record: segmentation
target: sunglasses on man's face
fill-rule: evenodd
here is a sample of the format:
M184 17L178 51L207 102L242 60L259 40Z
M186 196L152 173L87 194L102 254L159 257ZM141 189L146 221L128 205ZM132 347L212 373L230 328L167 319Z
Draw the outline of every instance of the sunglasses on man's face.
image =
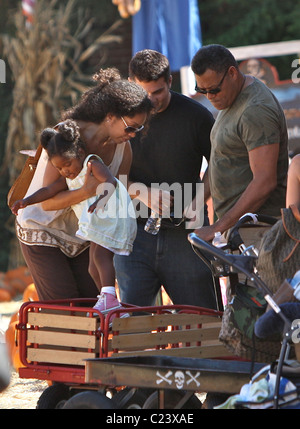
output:
M121 117L122 120L125 126L125 132L129 134L130 133L137 133L143 130L144 129L144 125L142 125L139 127L138 128L131 126L128 125L123 117Z
M207 94L212 94L214 95L219 93L220 91L221 93L221 87L227 73L229 69L227 69L224 74L221 80L217 86L217 87L210 90L207 90L199 88L196 83L195 90L198 94L199 93L206 95Z

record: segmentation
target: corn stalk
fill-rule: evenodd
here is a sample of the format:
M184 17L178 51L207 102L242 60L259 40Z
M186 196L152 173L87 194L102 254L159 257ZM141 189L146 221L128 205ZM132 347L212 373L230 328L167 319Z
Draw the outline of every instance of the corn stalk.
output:
M20 150L36 149L38 143L39 133L43 128L53 125L57 122L61 111L77 100L78 94L87 89L91 84L91 76L86 76L81 69L83 63L87 60L101 47L112 42L120 42L122 38L113 35L113 31L119 26L122 20L118 21L88 47L84 48L84 39L92 27L93 19L88 19L82 9L78 8L77 0L69 0L66 5L62 5L58 0L40 0L36 3L34 24L30 27L26 26L25 20L20 7L15 16L16 34L12 39L6 35L2 36L2 40L4 55L10 67L14 79L13 104L9 120L4 161L2 167L2 172L9 168L9 185L13 183L20 172L25 160L23 155L19 154ZM79 24L75 34L71 34L70 22L77 12Z
M91 76L83 73L84 64L98 49L107 47L111 42L121 42L121 37L113 35L123 20L117 21L104 33L86 48L85 41L93 25L94 19L89 19L83 9L78 7L77 0L68 0L67 4L63 4L57 0L37 0L36 5L33 25L29 28L22 13L21 5L14 17L16 28L15 36L11 38L7 35L0 36L0 44L4 53L4 57L10 68L14 82L13 97L13 103L9 118L7 138L5 144L5 153L0 173L9 172L9 186L13 183L19 174L25 162L25 155L19 154L20 150L27 150L36 149L38 144L40 131L45 127L54 125L59 120L60 112L76 102L80 93L91 86ZM11 215L5 223L5 228L13 233L13 237L10 242L9 259L8 269L12 269L24 264L24 260L16 237L14 233L14 215ZM70 28L71 18L73 23L77 14L78 26L73 35ZM99 68L105 60L105 49L101 49L102 56L99 62Z

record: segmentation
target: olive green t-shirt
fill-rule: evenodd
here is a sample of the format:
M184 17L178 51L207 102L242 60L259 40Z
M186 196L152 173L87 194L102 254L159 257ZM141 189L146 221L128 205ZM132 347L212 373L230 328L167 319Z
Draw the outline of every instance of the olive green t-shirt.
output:
M280 209L285 206L287 169L288 169L288 152L287 148L288 142L286 123L283 111L278 101L267 87L256 78L253 83L245 88L238 96L232 106L219 112L218 116L211 132L211 140L212 146L210 162L210 189L216 214L219 219L231 208L232 208L253 178L252 172L250 168L248 152L260 146L277 143L279 142L280 146L279 156L277 164L277 187L262 206L256 213L265 214L272 216L280 216Z

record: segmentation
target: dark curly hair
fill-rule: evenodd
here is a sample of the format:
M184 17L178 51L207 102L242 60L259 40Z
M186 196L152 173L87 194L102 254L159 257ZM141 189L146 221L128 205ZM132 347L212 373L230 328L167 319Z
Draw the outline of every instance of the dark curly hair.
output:
M139 113L146 113L149 118L152 108L152 104L145 90L138 85L121 78L120 74L116 68L111 68L107 69L102 69L92 77L98 85L88 90L83 94L79 103L62 114L63 120L68 119L87 121L99 124L104 120L108 113L118 117L125 116L132 117Z
M54 156L61 156L67 158L77 158L82 150L86 153L86 149L85 145L80 138L79 128L75 122L71 120L67 120L59 123L55 128L48 128L44 129L41 133L40 140L42 146L46 151L50 160Z

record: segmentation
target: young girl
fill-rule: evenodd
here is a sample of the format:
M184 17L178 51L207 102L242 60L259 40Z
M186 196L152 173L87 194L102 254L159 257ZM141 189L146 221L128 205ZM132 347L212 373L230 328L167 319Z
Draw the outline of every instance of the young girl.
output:
M42 188L26 198L16 201L12 208L12 212L17 215L19 209L41 202L52 197L62 191L68 189L72 190L82 187L88 167L92 174L99 183L97 190L97 196L71 206L78 219L78 230L76 235L91 242L90 247L90 255L98 271L98 284L101 294L95 308L104 313L110 310L121 307L115 293L115 272L112 258L115 253L125 255L130 254L136 234L136 221L133 206L130 198L124 185L112 175L99 156L93 154L87 155L86 147L80 138L79 128L73 120L67 120L57 125L57 130L48 128L41 133L41 145L45 149L52 164L59 172L61 176L58 180L47 187ZM123 317L127 316L126 312Z

